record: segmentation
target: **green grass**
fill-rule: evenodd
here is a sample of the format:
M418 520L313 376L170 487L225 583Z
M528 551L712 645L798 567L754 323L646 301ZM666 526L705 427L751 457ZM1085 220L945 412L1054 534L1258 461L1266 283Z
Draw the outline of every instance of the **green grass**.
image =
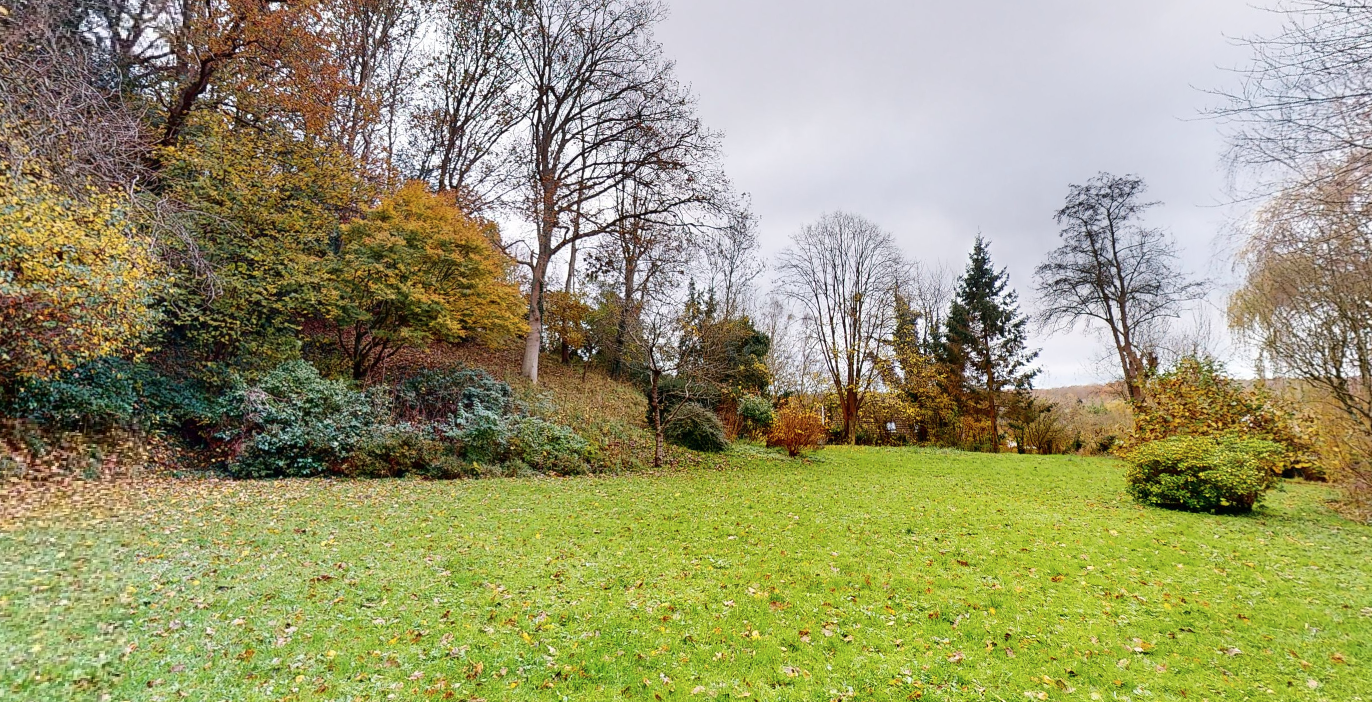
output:
M30 521L0 536L0 699L220 700L559 699L1026 699L1352 700L1372 698L1372 529L1341 520L1327 510L1322 486L1289 485L1252 517L1217 517L1138 508L1124 497L1119 465L1100 459L991 456L926 451L829 449L808 464L742 451L734 469L633 477L453 482L192 482L141 487L123 518L75 526L70 519Z

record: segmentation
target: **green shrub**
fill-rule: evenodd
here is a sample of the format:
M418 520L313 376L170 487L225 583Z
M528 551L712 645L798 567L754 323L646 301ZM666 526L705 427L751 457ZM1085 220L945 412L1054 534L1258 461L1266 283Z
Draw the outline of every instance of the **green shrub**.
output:
M750 436L765 435L772 425L775 418L773 407L771 402L765 398L755 395L745 395L737 401L737 413L743 424L743 434Z
M115 358L101 358L65 372L54 378L31 381L20 386L0 411L9 416L28 419L43 424L85 429L137 428L141 429L176 428L190 422L213 424L220 408L215 399L197 384L170 378L148 365Z
M221 435L238 446L237 456L230 461L229 470L236 477L306 477L337 471L378 426L390 423L389 408L386 398L378 393L355 390L345 382L322 378L314 367L305 361L290 361L266 374L254 385L239 384L225 398L237 425Z
M428 480L449 480L481 477L481 472L476 465L448 452L445 452L424 463L415 466L410 473L414 476Z
M1103 454L1107 454L1114 450L1118 442L1118 436L1111 434L1098 438L1095 447L1097 452Z
M226 399L236 426L220 435L238 450L228 466L232 475L245 478L304 477L331 473L363 478L382 478L412 475L433 480L533 472L581 473L589 471L596 454L592 445L568 427L517 414L509 386L480 371L429 372L405 381L391 393L355 390L348 382L325 379L306 361L294 361L280 366L253 385L238 385ZM393 402L404 406L402 422L392 414Z
M1142 444L1125 452L1123 456L1130 464L1126 474L1127 491L1140 503L1169 508L1200 512L1241 513L1250 511L1277 482L1286 448L1279 444L1264 440L1223 437L1178 436Z
M376 426L356 445L342 471L351 477L368 478L400 477L410 474L432 478L462 477L464 463L454 453L447 444L435 439L426 427L403 423L401 424Z
M467 460L487 464L498 464L508 459L510 451L510 441L513 428L511 418L485 409L479 409L469 412L460 412L450 417L438 430L442 438L456 445L457 449Z
M709 452L721 452L729 446L724 426L719 418L714 412L692 403L683 403L675 411L673 415L663 428L665 437L670 443L696 451Z
M588 470L591 457L591 447L588 442L568 427L551 423L538 418L526 417L516 423L511 442L512 461L521 461L535 471L568 474L584 473Z
M501 415L513 414L519 410L511 387L506 383L496 380L483 370L477 369L454 368L422 371L400 383L395 391L395 405L398 415L413 420L442 421L461 413L481 410Z

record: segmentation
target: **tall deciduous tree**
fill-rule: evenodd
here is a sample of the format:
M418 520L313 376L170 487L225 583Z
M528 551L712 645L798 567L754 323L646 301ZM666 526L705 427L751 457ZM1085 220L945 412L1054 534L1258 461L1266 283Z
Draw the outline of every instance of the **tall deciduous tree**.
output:
M973 403L983 410L990 427L990 443L994 452L1000 450L1000 416L1007 393L1028 391L1038 371L1030 366L1039 353L1027 347L1027 318L1019 312L1017 294L1009 285L1008 275L1004 269L996 270L991 260L988 243L978 235L964 275L960 279L949 313L943 352L944 359L960 376L963 390Z
M1140 177L1100 174L1081 185L1071 185L1064 207L1054 215L1061 229L1062 245L1050 253L1034 272L1043 307L1040 316L1045 324L1070 328L1081 320L1103 326L1115 346L1130 399L1136 403L1142 399L1142 380L1149 369L1151 352L1146 346L1149 338L1155 338L1167 320L1178 317L1184 303L1199 297L1204 286L1190 280L1179 270L1175 245L1163 231L1143 226L1140 220L1145 211L1156 204L1142 200L1146 186Z
M416 85L420 72L421 53L418 45L426 13L418 0L321 0L320 35L329 41L330 60L337 66L342 89L337 91L337 103L332 106L327 133L338 146L383 178L392 175L399 139L408 107L408 95Z
M697 263L705 268L701 272L701 278L716 295L721 316L727 320L750 313L749 304L755 282L765 268L758 256L759 243L757 218L751 211L749 199L745 196L740 204L732 209L724 226L708 231L702 243L702 251Z
M534 0L512 4L509 14L511 40L528 106L517 152L518 207L533 227L532 240L520 259L529 269L528 329L522 373L536 383L543 332L542 308L549 263L563 249L616 226L625 216L639 219L674 218L675 212L714 196L718 136L704 129L695 115L693 96L678 83L651 32L665 12L657 0ZM655 197L641 198L647 209L627 213L617 206L615 195L631 183L638 188L655 190Z
M21 178L41 169L53 184L78 197L93 187L120 187L140 177L140 163L152 138L141 112L107 81L108 58L100 47L92 46L78 30L87 17L82 0L25 0L10 6L9 16L0 17L0 167L9 171L10 178Z
M890 234L860 216L840 212L824 215L817 223L803 227L779 259L779 272L784 293L804 311L810 341L819 349L823 364L840 405L845 441L856 442L858 414L867 393L879 379L879 357L894 325L895 296L906 266Z
M152 108L158 147L176 146L196 113L210 109L233 117L239 124L283 127L301 134L324 135L350 87L340 55L334 50L347 40L334 36L326 0L94 0L82 4L83 19L78 26L85 41L102 53L111 82Z
M650 296L659 290L669 290L678 283L689 265L689 258L698 237L698 231L684 222L663 221L658 218L636 217L631 214L651 208L645 201L654 194L631 183L616 193L616 206L621 213L607 230L590 256L591 275L618 298L617 318L612 343L609 349L611 374L621 378L626 370L623 353L637 323L637 318Z
M493 204L501 194L503 155L500 144L523 115L518 67L512 37L516 27L506 7L491 0L447 0L436 13L435 41L438 48L427 67L421 99L412 116L411 167L418 178L431 182L435 188L456 190L476 210Z

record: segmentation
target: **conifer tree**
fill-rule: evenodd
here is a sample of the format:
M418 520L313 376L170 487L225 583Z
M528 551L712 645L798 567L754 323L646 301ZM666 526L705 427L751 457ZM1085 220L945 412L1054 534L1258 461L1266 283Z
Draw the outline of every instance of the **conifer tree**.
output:
M1006 269L996 270L991 260L987 241L978 236L965 273L959 280L955 296L950 309L942 351L943 359L960 379L961 389L971 407L983 411L990 426L992 450L998 452L1000 447L999 416L1007 394L1028 392L1038 371L1030 366L1039 353L1027 347L1027 319L1019 310L1017 293L1010 287Z

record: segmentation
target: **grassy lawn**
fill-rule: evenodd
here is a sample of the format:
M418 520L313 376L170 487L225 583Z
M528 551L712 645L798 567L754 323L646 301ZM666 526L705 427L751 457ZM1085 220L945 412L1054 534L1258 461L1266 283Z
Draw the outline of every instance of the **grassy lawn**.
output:
M976 455L913 450L829 449L810 464L741 454L732 470L694 470L665 476L453 482L196 482L147 485L132 495L126 517L74 526L70 520L30 521L0 535L0 699L218 700L559 699L983 699L1230 700L1247 699L1372 700L1372 531L1331 515L1321 486L1289 485L1253 517L1216 517L1138 508L1124 497L1119 465L1099 459Z

